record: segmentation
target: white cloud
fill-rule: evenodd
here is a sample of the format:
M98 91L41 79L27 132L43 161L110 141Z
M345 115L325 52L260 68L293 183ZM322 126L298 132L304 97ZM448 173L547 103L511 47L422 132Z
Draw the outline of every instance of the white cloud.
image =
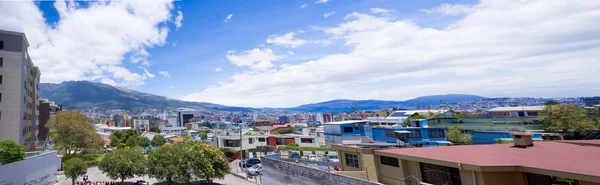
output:
M26 33L30 45L29 53L35 65L39 67L42 73L41 82L60 82L68 80L98 80L108 84L131 85L140 85L145 80L151 78L151 73L144 71L133 72L123 67L122 60L129 55L130 62L149 67L147 48L164 45L169 31L166 24L172 20L173 13L173 2L169 0L161 0L153 2L125 1L99 2L90 2L85 6L81 6L75 1L54 1L54 6L59 14L59 20L53 25L46 24L42 13L33 1L0 1L0 29Z
M176 30L177 30L182 26L183 16L182 12L181 11L177 11L177 18L176 16L175 22Z
M165 78L171 78L171 76L169 72L165 71L160 71L157 73Z
M471 5L455 4L456 5L447 4L443 4L438 7L436 7L429 9L423 9L419 10L419 11L427 13L441 13L449 15L456 15L460 14L469 13L475 10L475 9L476 8Z
M273 62L286 57L282 55L276 55L271 49L267 48L260 49L255 47L254 49L245 51L240 53L236 53L236 51L231 50L227 52L226 58L233 64L237 66L246 66L255 71L265 71L273 67L272 61Z
M314 3L317 4L323 3L324 4L328 2L330 0L319 0Z
M269 35L266 41L267 44L271 44L279 46L294 48L310 43L315 44L321 44L325 45L327 44L331 44L331 41L326 39L312 40L308 40L295 38L295 36L299 33L304 33L304 31L300 30L296 32L289 32L283 35Z
M282 46L295 48L296 47L306 44L307 42L306 40L294 38L294 36L297 34L293 32L290 32L283 35L271 35L267 37L266 43L271 44Z
M290 56L294 56L296 54L291 51L287 51L287 52Z
M386 14L390 13L390 10L385 9L381 8L371 8L370 11L373 14Z
M224 20L224 22L227 22L225 23L229 22L230 19L231 21L233 14L229 14Z
M374 99L403 100L423 95L457 93L468 93L492 97L501 96L553 97L597 95L600 90L597 80L600 76L600 41L597 36L600 32L599 15L600 2L585 0L574 1L550 0L526 1L482 0L473 10L446 27L437 29L416 24L415 20L392 19L384 16L354 13L340 24L324 31L350 48L346 52L334 53L305 62L287 65L260 72L246 72L235 74L228 81L211 85L203 91L180 97L185 100L207 101L221 104L264 107L287 107L335 99Z
M307 4L304 4L300 6L300 8L304 8L308 6Z
M221 72L223 70L219 67L217 67L216 69L215 67L215 72Z
M323 14L323 17L327 18L328 17L335 15L335 11L333 12L328 12Z

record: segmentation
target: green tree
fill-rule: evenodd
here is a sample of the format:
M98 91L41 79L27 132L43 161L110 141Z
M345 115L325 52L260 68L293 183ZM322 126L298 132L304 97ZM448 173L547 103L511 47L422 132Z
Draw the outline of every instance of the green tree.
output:
M160 133L160 131L159 127L155 126L151 126L153 127L150 127L150 132Z
M236 150L231 148L220 148L218 149L222 151L221 152L228 158L230 158L234 155L239 153L240 152Z
M69 159L78 153L86 151L97 151L101 149L104 143L100 135L96 132L95 128L91 124L91 119L81 112L75 111L63 111L57 113L55 117L50 120L47 126L51 132L50 134L50 138L55 144L55 148L62 153L65 159Z
M153 137L151 141L151 145L159 147L164 145L165 143L166 142L164 137L160 135L157 135Z
M456 126L454 126L454 127L446 129L447 134L446 135L448 140L453 143L459 145L467 145L472 144L472 139L471 135L467 133L463 133L463 131L460 127Z
M183 135L184 141L185 141L193 139L191 136L187 135L185 135L184 137Z
M152 177L166 181L168 184L175 183L184 183L199 179L223 178L226 173L230 171L229 163L220 149L204 145L195 145L178 143L164 146L151 153L148 157L148 174Z
M145 148L151 145L151 143L150 139L147 138L142 136L140 136L137 138L137 142L138 146Z
M74 185L77 178L86 174L87 172L87 166L83 161L82 159L75 157L68 160L64 163L63 170L65 177L71 178L72 180L72 184Z
M123 131L116 130L118 131L113 131L110 136L111 141L110 143L112 147L114 147L118 146L119 143L123 143L128 145L129 146L136 146L134 145L130 145L126 142L128 142L130 138L134 138L134 141L138 136L138 135L137 131L133 130L121 130Z
M205 140L206 139L208 138L208 134L204 131L201 131L200 134L201 139Z
M6 164L21 160L25 158L26 156L24 151L25 147L24 146L19 144L12 140L5 140L1 142L0 143L0 164Z
M142 176L145 174L146 162L145 157L140 153L132 149L118 149L110 152L106 154L98 166L99 169L108 177L115 180L120 178L122 183L126 179L135 177L136 176Z
M138 146L138 138L136 137L129 137L126 141L125 143L128 147L133 148L137 146Z
M547 131L561 133L566 135L570 135L583 134L588 131L598 128L598 123L589 113L585 108L575 105L565 104L559 104L557 105L549 105L544 108L539 114L545 126Z
M548 100L550 101L546 101L544 105L547 106L556 105L560 104L560 103L554 100Z

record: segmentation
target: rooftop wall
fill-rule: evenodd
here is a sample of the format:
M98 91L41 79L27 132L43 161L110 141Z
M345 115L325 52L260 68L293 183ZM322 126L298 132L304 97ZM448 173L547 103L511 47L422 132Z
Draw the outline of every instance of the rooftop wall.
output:
M320 185L324 184L331 185L374 185L379 184L355 178L327 172L321 170L284 161L273 158L273 156L261 157L263 167L262 172L263 173L262 178L263 184L276 184L299 185Z
M7 164L0 165L0 184L7 185L20 185L24 184L33 185L40 185L55 184L57 179L57 175L56 174L60 164L60 158L58 158L56 151L52 151L29 157L23 160Z

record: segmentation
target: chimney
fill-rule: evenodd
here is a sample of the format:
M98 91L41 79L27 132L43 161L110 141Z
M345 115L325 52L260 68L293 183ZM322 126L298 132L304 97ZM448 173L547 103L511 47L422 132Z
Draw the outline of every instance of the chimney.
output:
M530 147L534 146L532 138L532 134L525 132L513 132L512 135L515 147L524 148Z

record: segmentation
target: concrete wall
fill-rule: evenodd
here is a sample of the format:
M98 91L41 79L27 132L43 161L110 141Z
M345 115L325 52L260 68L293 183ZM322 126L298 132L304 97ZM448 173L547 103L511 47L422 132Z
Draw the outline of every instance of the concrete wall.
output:
M0 185L20 185L24 184L31 185L49 185L54 184L57 179L57 174L56 176L57 169L60 164L60 158L58 158L55 150L50 152L46 153L27 158L21 161L11 163L3 165L0 165Z
M298 185L320 185L324 184L331 185L374 185L379 183L370 182L363 180L338 174L330 173L317 169L275 159L268 156L266 157L261 157L263 168L262 170L263 176L262 175L263 184L275 184Z

